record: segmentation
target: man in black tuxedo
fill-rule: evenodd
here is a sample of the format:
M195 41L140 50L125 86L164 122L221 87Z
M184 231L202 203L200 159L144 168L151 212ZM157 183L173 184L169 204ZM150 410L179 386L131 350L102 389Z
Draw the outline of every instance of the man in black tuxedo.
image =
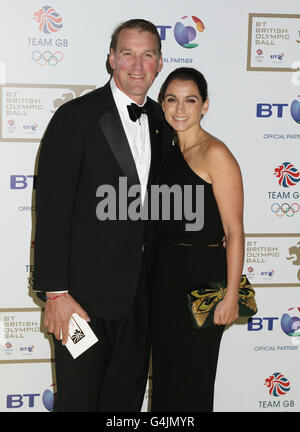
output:
M109 59L114 77L103 87L65 104L58 109L50 122L43 138L39 158L36 194L35 270L34 290L46 293L45 325L54 336L57 383L57 411L140 411L146 384L149 358L148 321L148 288L146 283L147 251L152 237L151 222L121 218L100 220L96 211L99 201L99 185L111 185L116 192L116 200L119 204L119 179L126 179L127 189L138 184L141 188L141 201L145 200L147 188L158 182L164 151L169 138L159 105L147 97L147 92L162 67L161 42L156 26L144 20L131 20L119 25L112 37ZM74 360L64 345L67 341L69 321L74 312L87 320L99 339L97 343ZM140 113L132 112L127 108L133 103L147 108Z

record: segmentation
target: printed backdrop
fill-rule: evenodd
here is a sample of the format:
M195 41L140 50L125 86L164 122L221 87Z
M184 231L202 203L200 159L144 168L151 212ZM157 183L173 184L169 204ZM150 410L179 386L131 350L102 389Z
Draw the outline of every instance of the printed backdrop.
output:
M180 66L192 66L204 72L209 84L210 110L203 120L203 127L226 143L239 162L243 175L245 194L245 273L256 288L259 311L252 319L241 319L225 331L221 346L215 393L215 411L300 411L299 345L300 339L300 198L300 71L300 20L298 0L284 2L277 0L228 0L224 2L191 0L183 6L182 1L173 0L171 9L158 0L104 3L96 0L54 0L49 4L34 0L24 2L1 0L0 29L0 150L1 242L0 359L0 411L52 411L55 380L52 345L42 326L43 318L42 306L32 294L34 236L32 232L35 217L34 194L37 150L45 128L56 109L63 103L104 84L109 78L105 65L112 31L122 21L136 17L144 17L157 25L162 40L164 67L150 91L150 96L156 99L160 85L169 72ZM142 410L147 412L151 397L151 371ZM195 359L195 378L205 372L198 367ZM48 270L55 272L56 262L54 256Z

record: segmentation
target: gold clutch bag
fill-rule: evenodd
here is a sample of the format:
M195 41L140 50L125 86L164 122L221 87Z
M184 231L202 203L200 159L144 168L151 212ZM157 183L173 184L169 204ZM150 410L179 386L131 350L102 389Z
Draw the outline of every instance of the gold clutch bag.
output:
M202 285L187 292L186 297L186 302L193 329L199 330L213 324L214 315L214 311L218 303L224 298L226 291L226 280L221 280L223 281L212 282ZM242 275L240 284L239 295L239 316L251 316L257 313L257 307L255 299L255 293L254 289L247 279L246 275Z

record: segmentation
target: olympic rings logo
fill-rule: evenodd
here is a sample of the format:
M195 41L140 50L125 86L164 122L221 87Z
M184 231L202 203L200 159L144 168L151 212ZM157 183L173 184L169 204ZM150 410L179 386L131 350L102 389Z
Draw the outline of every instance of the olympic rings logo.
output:
M47 64L51 66L55 66L60 62L63 60L63 53L59 51L55 51L52 55L52 52L48 51L46 51L42 53L38 50L34 50L32 54L32 58L38 65L43 66L47 65Z
M277 215L275 216L282 217L285 215L289 217L291 217L296 213L298 213L300 209L300 205L298 203L294 203L290 205L288 203L284 203L280 205L279 203L273 203L271 207L271 211Z

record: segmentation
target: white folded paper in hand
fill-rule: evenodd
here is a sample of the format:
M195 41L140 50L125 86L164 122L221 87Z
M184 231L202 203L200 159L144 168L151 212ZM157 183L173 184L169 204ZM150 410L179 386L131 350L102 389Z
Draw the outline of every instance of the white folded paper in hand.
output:
M88 349L98 341L98 339L94 333L91 329L87 321L81 318L78 314L74 313L70 320L69 331L69 335L68 340L66 346L69 351L74 359L84 352Z

